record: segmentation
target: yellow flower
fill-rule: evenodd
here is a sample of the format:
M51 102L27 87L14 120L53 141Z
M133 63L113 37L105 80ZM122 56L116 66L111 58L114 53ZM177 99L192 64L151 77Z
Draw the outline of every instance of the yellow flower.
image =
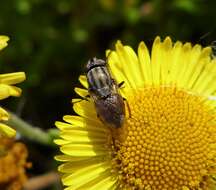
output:
M0 74L0 100L4 99L10 96L20 96L21 92L21 89L12 85L22 82L24 79L25 81L25 73L23 72L15 72L17 73ZM5 135L9 137L13 137L16 133L14 129L10 128L10 127L3 123L1 123L1 121L7 121L9 117L9 114L4 109L0 107L0 132L1 135ZM0 50L7 46L7 41L10 39L6 36L1 36L0 34Z
M216 102L216 59L211 59L211 47L202 48L199 44L192 47L191 43L185 43L177 42L173 44L168 36L162 43L159 37L156 37L150 54L144 42L140 42L137 55L129 46L123 46L121 42L117 42L115 51L107 51L109 67L118 83L125 81L124 87L120 89L121 95L125 98L129 106L125 106L126 110L126 118L123 126L119 129L110 129L98 119L92 100L87 101L83 100L79 102L74 101L73 107L78 116L63 116L64 122L56 122L56 126L60 129L60 139L55 140L63 154L56 157L57 160L64 162L58 169L63 173L62 180L66 190L188 190L212 190L216 188ZM83 97L88 94L86 77L81 75L80 80L85 89L75 88L76 93Z

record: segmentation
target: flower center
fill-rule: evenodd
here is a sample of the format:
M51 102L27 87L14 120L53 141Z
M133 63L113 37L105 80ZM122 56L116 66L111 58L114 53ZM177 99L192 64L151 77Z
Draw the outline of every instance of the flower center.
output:
M132 92L130 97L127 100L130 112L125 122L124 126L114 133L114 137L112 166L114 171L118 172L119 179L119 185L121 189L140 190L144 189L159 190L177 190L182 189L186 190L200 188L204 187L207 175L210 171L214 151L210 145L216 142L215 135L215 114L201 97L182 90L178 90L173 87L163 87L153 88L154 87Z

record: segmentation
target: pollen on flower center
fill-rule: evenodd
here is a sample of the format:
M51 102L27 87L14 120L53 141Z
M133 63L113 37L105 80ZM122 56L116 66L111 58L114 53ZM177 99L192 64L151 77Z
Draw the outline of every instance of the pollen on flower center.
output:
M120 129L115 137L113 148L114 153L112 163L113 171L118 172L120 188L125 189L143 190L141 189L162 190L197 189L199 186L202 190L205 185L205 176L212 168L210 164L214 156L210 145L216 142L216 140L212 132L216 126L214 122L214 114L211 110L200 97L172 87L163 87L153 88L153 87L133 92L133 95L127 99L130 110L130 114L126 120L124 126Z

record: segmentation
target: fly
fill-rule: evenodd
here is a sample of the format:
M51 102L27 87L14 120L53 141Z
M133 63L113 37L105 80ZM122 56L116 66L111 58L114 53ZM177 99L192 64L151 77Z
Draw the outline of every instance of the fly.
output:
M115 80L112 77L107 65L106 61L105 61L101 59L93 58L88 61L88 62L86 66L87 70L86 74L89 87L88 86L88 91L90 95L93 99L98 117L105 123L116 128L118 128L122 126L124 122L125 116L125 110L124 101L123 97L119 94L118 88L124 83L117 84Z

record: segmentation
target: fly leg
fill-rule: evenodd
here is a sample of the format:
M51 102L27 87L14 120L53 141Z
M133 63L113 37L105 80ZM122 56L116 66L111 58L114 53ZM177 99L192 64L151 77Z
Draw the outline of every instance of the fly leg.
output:
M123 97L123 99L125 103L129 114L129 118L131 118L131 112L129 104L126 98Z
M125 103L129 114L129 118L131 118L131 112L127 99L123 97L123 99ZM125 82L123 81L118 84L118 88L124 88L124 86L123 86Z
M125 82L123 81L118 84L118 88L124 88L124 86L123 86Z

